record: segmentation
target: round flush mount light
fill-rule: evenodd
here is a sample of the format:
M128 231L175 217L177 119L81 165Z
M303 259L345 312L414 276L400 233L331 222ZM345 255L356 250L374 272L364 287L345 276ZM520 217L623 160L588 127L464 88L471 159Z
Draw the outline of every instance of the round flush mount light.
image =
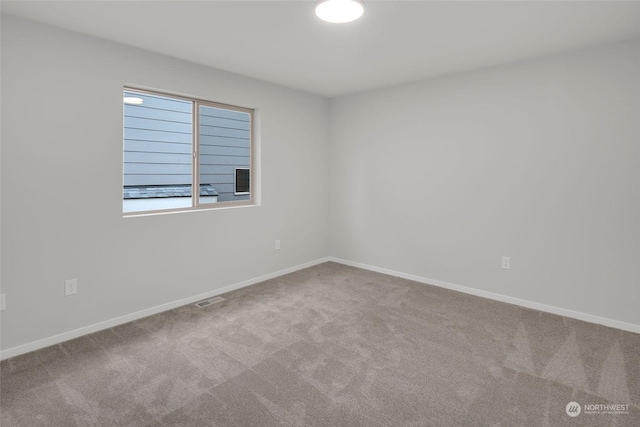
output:
M144 102L142 98L136 97L125 97L124 96L123 101L125 104L134 105L140 105Z
M364 7L362 1L358 0L321 0L316 4L315 11L316 16L324 21L332 23L345 23L353 21L361 17L364 11Z

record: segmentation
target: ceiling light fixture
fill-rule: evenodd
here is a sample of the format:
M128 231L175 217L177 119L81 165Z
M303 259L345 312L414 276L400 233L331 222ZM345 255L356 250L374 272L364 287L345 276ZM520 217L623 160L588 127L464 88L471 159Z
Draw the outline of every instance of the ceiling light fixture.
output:
M140 105L144 102L142 98L136 97L125 97L124 96L123 101L125 104L134 105Z
M345 23L353 21L361 17L364 11L364 6L361 0L321 0L316 4L315 13L318 18L331 23Z

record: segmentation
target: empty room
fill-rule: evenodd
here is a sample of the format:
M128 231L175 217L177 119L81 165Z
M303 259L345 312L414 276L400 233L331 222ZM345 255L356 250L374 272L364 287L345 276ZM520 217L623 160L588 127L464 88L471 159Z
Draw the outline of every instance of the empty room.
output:
M2 1L0 30L0 426L18 426L230 426L416 427L421 426L640 426L640 1L400 1L355 0L227 1Z

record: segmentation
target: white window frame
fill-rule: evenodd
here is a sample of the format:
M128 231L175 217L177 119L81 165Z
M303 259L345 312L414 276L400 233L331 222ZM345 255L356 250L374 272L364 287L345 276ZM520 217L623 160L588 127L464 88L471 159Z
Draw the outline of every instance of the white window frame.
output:
M123 212L123 217L147 216L148 215L219 209L231 207L252 206L256 205L253 189L255 188L255 140L254 136L255 122L255 109L243 107L195 98L162 91L143 89L133 86L124 86L122 92L129 91L192 102L192 194L191 198L192 202L190 207L180 207L128 212ZM246 193L235 193L235 184L236 174L234 169L234 195L250 195L248 200L227 201L212 203L200 203L199 148L199 126L200 106L210 107L242 112L249 114L249 167L237 168L235 169L249 169L250 191ZM124 128L124 105L123 107L123 130ZM124 181L124 168L121 175ZM123 166L124 164L124 148L123 150Z

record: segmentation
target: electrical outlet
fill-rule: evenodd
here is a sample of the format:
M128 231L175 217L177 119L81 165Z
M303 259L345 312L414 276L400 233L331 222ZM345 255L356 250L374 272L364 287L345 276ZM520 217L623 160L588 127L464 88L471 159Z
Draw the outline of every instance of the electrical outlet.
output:
M503 256L502 259L502 269L510 269L510 257Z
M65 280L65 296L68 296L72 295L77 294L78 290L78 288L77 279L67 279L69 280Z
M4 311L6 308L6 297L4 293L3 293L1 294L0 295L0 311Z
M279 240L275 240L275 242L274 246L275 250L280 250L281 246L281 241Z

